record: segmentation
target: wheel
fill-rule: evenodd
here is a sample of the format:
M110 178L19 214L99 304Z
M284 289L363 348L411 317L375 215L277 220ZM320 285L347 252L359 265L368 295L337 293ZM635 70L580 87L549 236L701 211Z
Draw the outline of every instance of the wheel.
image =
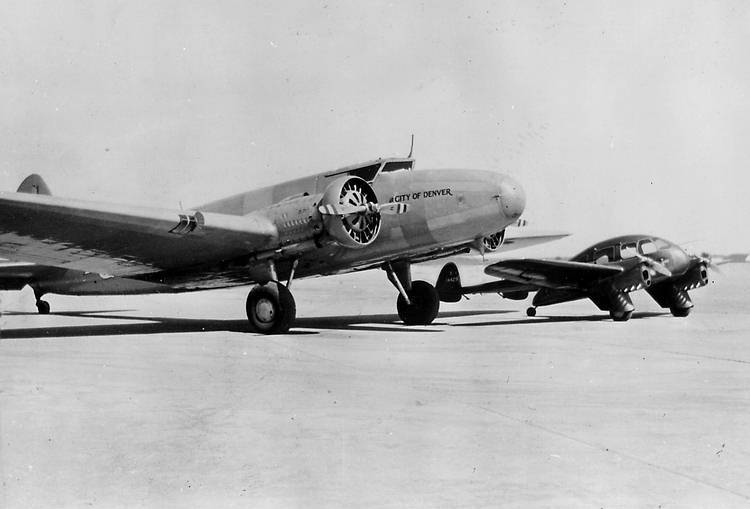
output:
M690 314L691 308L683 308L671 307L670 310L673 316L678 317L686 317Z
M532 317L536 316L536 308L534 307L528 307L526 311L527 316Z
M431 284L424 281L413 281L411 289L408 293L411 304L407 304L403 297L400 293L397 300L397 306L398 314L402 321L407 325L426 325L431 323L436 317L438 313L440 300L437 291Z
M38 300L36 304L38 311L39 314L49 314L51 308L49 303L46 301L42 300Z
M246 304L246 311L249 323L253 331L265 334L277 334L287 332L295 319L296 313L296 307L294 299L291 293L283 284L272 282L265 285L255 287L249 292Z
M610 315L613 320L616 321L628 321L631 317L633 313L632 309L631 311L624 311L626 312L621 311L617 312L613 311L610 311Z

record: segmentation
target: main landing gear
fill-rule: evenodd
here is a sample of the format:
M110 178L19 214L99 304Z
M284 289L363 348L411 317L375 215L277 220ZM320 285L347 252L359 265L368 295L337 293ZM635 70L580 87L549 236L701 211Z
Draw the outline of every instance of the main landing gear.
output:
M265 284L255 286L248 295L246 303L246 311L250 326L254 332L266 334L277 334L287 332L294 321L296 314L296 305L293 297L286 285L273 281Z
M691 307L671 307L670 310L671 314L676 317L687 317L691 311Z
M440 301L437 291L430 283L420 280L411 282L410 264L406 263L393 264L386 262L383 266L389 279L399 292L397 300L397 309L399 317L407 325L426 325L432 323L438 314Z
M266 283L257 285L249 292L246 303L246 312L251 329L255 332L266 334L279 334L287 332L295 320L296 314L296 306L295 301L289 289L293 280L298 260L294 260L291 266L286 286L279 282L274 261L270 260L268 266L268 276L270 280Z
M618 310L610 310L610 315L613 321L628 321L631 317L633 313L633 310L628 311Z

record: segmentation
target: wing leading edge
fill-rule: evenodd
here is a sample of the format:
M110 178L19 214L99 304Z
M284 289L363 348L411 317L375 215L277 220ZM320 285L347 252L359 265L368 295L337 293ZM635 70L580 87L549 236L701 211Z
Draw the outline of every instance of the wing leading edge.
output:
M118 276L144 274L226 260L267 248L278 235L275 225L264 216L256 214L237 216L214 213L188 212L157 208L139 207L66 199L40 194L12 193L0 193L0 257L10 260Z
M512 282L532 285L536 287L562 289L579 289L592 283L621 273L625 270L619 266L556 260L528 259L512 259L495 263L485 268L485 273Z

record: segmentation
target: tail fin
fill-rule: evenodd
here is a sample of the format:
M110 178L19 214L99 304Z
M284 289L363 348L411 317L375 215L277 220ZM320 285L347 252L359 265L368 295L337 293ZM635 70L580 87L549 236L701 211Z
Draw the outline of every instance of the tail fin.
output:
M446 302L458 302L462 296L462 290L460 277L458 269L455 263L449 261L442 269L439 275L435 286L441 301Z
M32 174L24 179L17 190L20 193L38 194L45 195L51 195L50 190L42 178L42 177L36 174Z

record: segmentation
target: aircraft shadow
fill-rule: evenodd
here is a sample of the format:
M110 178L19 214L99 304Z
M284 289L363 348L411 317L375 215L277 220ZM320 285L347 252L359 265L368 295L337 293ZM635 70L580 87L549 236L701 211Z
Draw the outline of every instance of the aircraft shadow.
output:
M110 314L118 311L107 311L56 312L47 316L63 316L117 320L129 320L135 323L71 325L47 327L34 327L14 329L7 329L0 331L0 339L25 339L55 337L72 337L138 335L202 332L232 332L251 333L246 319L230 320L177 318ZM407 327L402 325L397 315L393 314L310 317L298 318L292 330L286 334L296 335L317 334L318 332L297 329L345 330L403 332L442 332L436 328L426 329L422 327ZM430 327L448 325L439 321L443 318L488 314L508 313L513 311L457 311L442 313ZM6 314L31 315L37 313L11 312Z
M596 315L550 316L538 316L515 320L491 321L460 324L460 326L472 327L481 326L514 325L525 324L544 324L549 323L572 322L589 321L587 322L613 321L611 317L607 314ZM631 320L650 318L671 315L667 312L641 312L632 314Z

